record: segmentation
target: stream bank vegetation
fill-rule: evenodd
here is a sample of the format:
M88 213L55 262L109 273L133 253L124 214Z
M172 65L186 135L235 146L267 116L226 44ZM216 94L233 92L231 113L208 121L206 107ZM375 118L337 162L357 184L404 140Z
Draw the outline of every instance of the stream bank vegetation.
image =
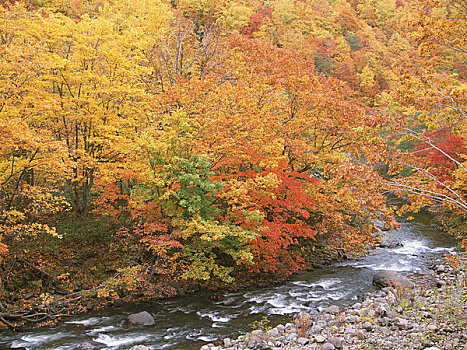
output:
M386 205L387 190L412 199L401 211L416 210L436 203L441 224L462 239L465 249L466 181L465 4L460 0L418 1L264 1L120 0L111 2L89 0L1 1L0 6L0 324L13 329L27 322L50 322L61 316L123 301L172 296L201 289L238 288L247 283L278 281L323 259L356 256L377 245L380 234L374 222L383 222L383 229L395 227L394 209Z

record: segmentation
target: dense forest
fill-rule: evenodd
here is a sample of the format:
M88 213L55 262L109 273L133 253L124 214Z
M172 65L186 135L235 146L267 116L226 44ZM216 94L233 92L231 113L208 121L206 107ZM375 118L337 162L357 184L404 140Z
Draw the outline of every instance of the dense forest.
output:
M105 305L117 299L131 300L169 296L202 288L236 288L252 281L277 281L322 259L358 256L378 243L380 229L396 227L395 215L430 208L439 226L461 239L467 248L467 4L465 0L111 0L1 0L0 5L0 323L9 328L28 321L45 321L56 318L60 313L85 310L89 297ZM388 206L387 195L403 197L403 206Z

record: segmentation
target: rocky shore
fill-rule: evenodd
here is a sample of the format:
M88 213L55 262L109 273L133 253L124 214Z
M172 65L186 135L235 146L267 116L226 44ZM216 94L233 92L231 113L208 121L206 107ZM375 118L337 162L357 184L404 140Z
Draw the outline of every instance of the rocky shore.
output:
M318 350L349 349L370 349L393 350L403 349L450 350L467 349L467 302L466 297L467 289L466 256L462 254L460 267L454 268L443 259L432 263L431 268L433 272L433 287L424 287L414 279L415 286L400 283L371 292L363 296L362 300L349 307L343 308L333 305L320 312L302 313L292 322L269 329L258 329L234 339L226 338L218 344L203 345L202 350L273 349L314 349Z

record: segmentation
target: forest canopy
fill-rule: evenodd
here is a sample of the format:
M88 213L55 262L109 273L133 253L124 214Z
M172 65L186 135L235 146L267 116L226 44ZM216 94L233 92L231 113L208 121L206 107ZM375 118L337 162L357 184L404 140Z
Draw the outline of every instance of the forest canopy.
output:
M0 12L0 309L30 291L45 299L52 291L67 295L75 291L99 289L100 297L117 298L123 289L148 297L173 295L196 282L212 288L222 283L239 284L252 278L274 280L310 266L317 257L355 256L372 248L380 237L380 230L397 226L393 214L429 208L437 212L439 225L464 240L467 232L466 59L466 6L462 0L413 1L389 0L367 1L230 0L2 1ZM396 208L388 205L388 194L401 196L407 204Z

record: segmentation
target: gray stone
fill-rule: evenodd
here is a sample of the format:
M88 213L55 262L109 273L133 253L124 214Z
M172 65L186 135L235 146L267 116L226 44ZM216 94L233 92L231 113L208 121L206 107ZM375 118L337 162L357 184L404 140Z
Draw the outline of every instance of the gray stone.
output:
M425 350L442 350L440 348L436 347L428 347L430 348L425 348Z
M81 350L89 350L96 349L96 346L88 342L86 342L82 344L76 349Z
M401 288L410 289L414 287L414 284L406 277L402 275L397 272L389 270L380 271L373 276L373 284L378 287L382 288L387 287Z
M128 321L132 324L148 326L151 326L155 324L154 317L146 311L142 311L142 312L134 314L132 314L127 317Z
M368 322L363 322L365 323L361 326L366 330L370 330L374 327L373 326L370 322L366 321Z
M389 328L385 327L384 327L380 329L382 330L380 331L384 334L382 335L389 336L387 335L391 334L391 330Z
M356 335L358 339L363 340L367 339L366 338L366 335L364 331L360 330L358 331L357 331Z
M224 348L225 347L227 348L232 346L232 342L230 338L227 338L223 339Z
M391 249L403 246L402 243L393 241L385 241L378 245L382 248L387 248Z
M133 346L133 347L129 349L132 350L150 350L150 348L146 346L142 345L135 345L137 346Z
M409 321L405 319L398 317L396 317L394 321L394 323L399 329L406 330L409 328Z
M277 331L281 333L283 333L285 330L285 326L281 324L277 325L279 326L276 326Z
M310 330L310 331L312 334L316 334L321 332L323 328L320 326L315 324L315 325L312 326Z
M432 343L431 340L427 339L422 339L421 342L421 344L424 348L429 347L433 344Z
M325 309L325 312L332 314L336 314L340 312L340 307L336 305L333 305L329 306L329 307Z
M337 349L341 349L343 344L343 339L339 337L338 337L333 336L329 338L328 341L330 343Z
M356 330L353 326L346 326L345 331L344 329L344 334L351 335L355 335L357 331Z
M297 339L297 343L298 343L303 346L308 344L311 341L307 338L301 337Z
M393 319L396 315L395 311L391 309L392 310L388 310L387 312L387 316L389 319Z
M326 343L321 346L321 350L335 350L335 348L333 344L329 343Z
M376 313L378 316L382 316L383 317L387 316L388 312L388 311L387 307L383 304L381 305L377 308Z
M436 267L436 271L440 273L444 272L446 271L446 267L444 265L440 265Z
M389 323L389 319L386 317L382 317L379 321L379 323L383 326L387 326Z
M326 339L325 337L321 335L317 335L316 337L315 335L315 341L318 343L324 343Z

